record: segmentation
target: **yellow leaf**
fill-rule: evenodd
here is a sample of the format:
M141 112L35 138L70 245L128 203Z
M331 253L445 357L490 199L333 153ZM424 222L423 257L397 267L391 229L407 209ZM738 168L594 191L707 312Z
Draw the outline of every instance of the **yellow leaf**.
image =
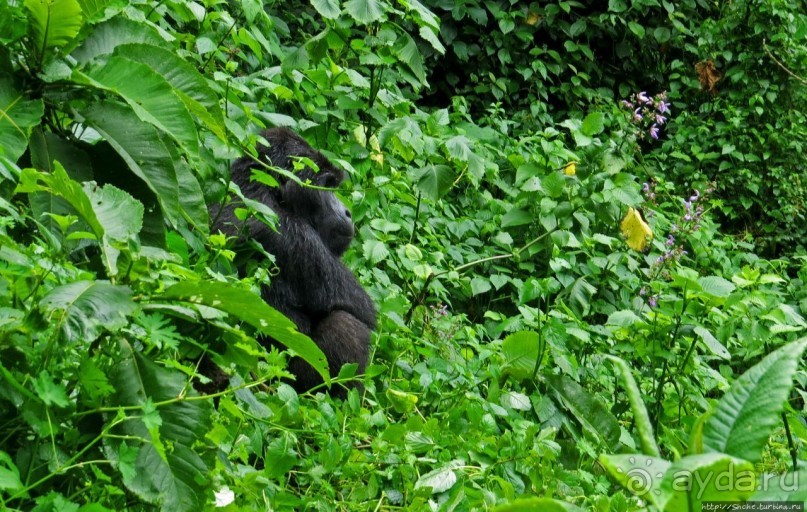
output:
M642 217L641 213L637 210L633 208L629 208L627 213L621 222L621 231L626 240L627 245L632 249L639 252L644 251L653 237L653 232L649 226Z
M576 163L574 162L570 162L572 163L567 164L563 171L565 175L570 176L574 176L576 173Z

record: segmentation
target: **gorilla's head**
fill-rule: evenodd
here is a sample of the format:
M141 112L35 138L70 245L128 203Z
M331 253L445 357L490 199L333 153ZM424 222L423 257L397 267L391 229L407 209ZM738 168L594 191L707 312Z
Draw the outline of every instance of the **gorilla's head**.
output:
M280 185L276 190L249 181L252 169L261 167L249 158L241 158L233 167L232 178L247 196L270 205L274 202L290 214L309 223L319 234L325 245L337 256L341 256L348 247L354 236L354 227L349 209L341 202L331 190L322 190L302 185L280 174L272 173ZM295 173L301 181L318 187L336 189L345 177L343 171L335 166L297 134L287 128L274 128L263 132L262 135L270 145L259 147L259 156L269 164L293 172L295 156L309 158L319 169L315 172L311 167L305 167Z

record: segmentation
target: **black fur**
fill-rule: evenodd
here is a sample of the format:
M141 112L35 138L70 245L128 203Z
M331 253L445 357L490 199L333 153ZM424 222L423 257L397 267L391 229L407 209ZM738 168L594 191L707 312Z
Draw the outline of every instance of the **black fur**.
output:
M244 234L260 243L266 251L274 255L280 272L262 292L264 300L294 321L299 331L310 336L325 353L333 377L345 363L358 363L358 373L364 372L368 360L371 329L376 327L376 311L369 296L340 258L353 239L354 228L349 211L332 192L305 187L278 173L270 173L281 186L274 188L249 180L253 169L265 169L251 158L245 157L234 162L231 169L231 180L240 187L244 196L269 206L278 215L278 232L254 218L247 219L246 225L235 217L234 209L243 205L236 201L224 206L212 228L232 236ZM296 173L300 180L322 187L336 188L344 178L343 172L310 146L302 137L288 129L277 128L265 131L262 135L271 146L258 148L260 158L274 166L293 172L293 157L307 157L319 167L318 173L307 167ZM296 357L289 365L296 377L294 387L301 392L323 382L315 370Z

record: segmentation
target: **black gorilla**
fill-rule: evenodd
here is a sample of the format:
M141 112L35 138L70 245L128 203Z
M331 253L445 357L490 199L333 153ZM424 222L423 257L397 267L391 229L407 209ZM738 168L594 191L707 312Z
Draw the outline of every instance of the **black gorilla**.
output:
M245 157L234 162L231 169L231 180L240 187L244 197L258 201L270 207L278 215L278 232L252 217L242 222L234 216L234 209L242 206L238 200L224 206L213 227L228 235L246 235L261 244L265 250L275 256L279 273L261 293L265 301L291 319L301 332L311 337L326 355L332 376L336 375L345 363L358 363L358 373L363 373L367 364L371 331L376 327L376 313L373 303L354 275L339 259L353 239L354 229L350 212L331 191L319 190L304 186L278 173L269 173L279 182L279 187L269 187L250 179L252 169L266 169L251 158ZM261 133L270 145L258 147L260 159L278 168L293 171L293 157L306 157L316 164L318 172L306 167L296 173L300 180L320 187L335 188L344 180L343 172L310 146L302 137L288 129L276 128ZM312 367L297 357L290 362L290 371L297 377L294 386L300 393L320 383L322 379Z

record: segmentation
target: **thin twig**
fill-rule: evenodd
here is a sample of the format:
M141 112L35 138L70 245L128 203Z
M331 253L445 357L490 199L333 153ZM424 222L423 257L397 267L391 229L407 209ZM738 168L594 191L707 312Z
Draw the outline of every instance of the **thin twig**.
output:
M790 76L805 85L807 85L807 79L804 78L794 73L775 57L768 47L765 40L763 38L763 46L766 52L771 59Z

